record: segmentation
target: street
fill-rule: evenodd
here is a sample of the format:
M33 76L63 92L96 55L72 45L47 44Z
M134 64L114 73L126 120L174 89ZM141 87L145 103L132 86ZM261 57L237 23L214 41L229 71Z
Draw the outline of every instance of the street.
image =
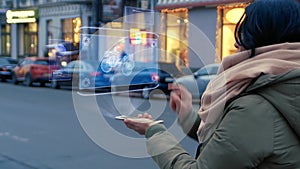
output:
M159 98L150 101L136 97L130 97L126 94L120 95L83 96L69 89L54 90L48 87L26 87L23 85L14 85L10 83L0 82L0 169L124 169L154 169L158 168L151 158L145 155L144 150L138 150L140 146L145 144L145 139L125 126L122 121L114 119L114 116L122 114L129 115L146 111L154 114L154 116L164 120L166 126L171 128L176 123L176 116L169 108L167 99ZM184 148L194 157L197 146L197 143L189 138L185 137L180 140ZM92 97L96 100L98 111L94 110L94 105L89 104ZM100 124L93 116L92 112L97 112L100 120L105 120ZM114 137L114 133L117 133L118 137ZM135 140L131 143L127 140ZM107 129L105 125L110 125ZM178 137L181 138L180 133Z

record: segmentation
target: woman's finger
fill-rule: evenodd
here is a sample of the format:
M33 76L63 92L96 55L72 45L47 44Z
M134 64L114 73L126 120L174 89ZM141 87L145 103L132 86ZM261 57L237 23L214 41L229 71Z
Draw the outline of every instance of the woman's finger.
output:
M180 92L180 97L181 99L185 99L189 98L190 94L190 93L187 89L187 88L182 85L179 86L180 90L179 88Z
M130 120L126 119L125 118L124 122L127 127L131 129L134 129L135 127L136 126L132 124Z
M178 113L177 109L178 110L179 110L181 106L181 98L177 95L179 94L173 93L173 92L172 90L170 97L170 106L172 110Z
M148 113L144 113L144 118L150 119L154 119L151 117L153 116Z

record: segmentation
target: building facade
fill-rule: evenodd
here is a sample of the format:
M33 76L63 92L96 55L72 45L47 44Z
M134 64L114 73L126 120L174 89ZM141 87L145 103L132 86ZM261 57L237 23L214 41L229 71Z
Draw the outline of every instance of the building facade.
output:
M193 69L201 67L205 64L220 62L225 57L236 52L234 45L235 41L234 34L235 25L238 21L244 12L244 9L249 2L246 0L158 0L155 9L163 14L169 14L175 16L175 19L169 16L169 20L166 16L164 24L166 37L164 42L163 42L165 49L166 60L170 62L174 62L182 66L187 66ZM177 34L176 38L169 38L167 37L175 33ZM207 44L208 40L211 45ZM211 51L212 48L215 51Z
M0 0L0 7L1 43L0 56L8 56L19 59L28 56L45 56L52 57L51 50L49 53L49 49L53 44L61 42L71 42L75 48L79 48L81 28L84 27L97 27L102 26L118 18L123 16L124 11L124 6L132 6L137 7L145 4L143 0L115 0L111 1L105 0ZM146 3L148 8L149 3Z
M0 3L0 25L1 29L0 34L1 39L0 44L0 56L11 56L11 25L6 23L6 11L12 8L13 1L11 0L1 0Z
M126 28L134 32L138 29L140 32L145 31L152 31L161 33L160 42L161 51L159 55L159 61L174 63L179 67L188 67L194 69L201 67L205 64L219 62L225 57L235 52L234 43L234 28L236 23L244 11L244 9L249 0L115 0L111 1L105 0L0 0L0 23L1 27L0 56L10 56L14 58L22 58L26 56L52 56L48 49L51 44L64 41L73 43L75 48L79 48L81 27L98 27L103 26L122 29ZM157 11L160 15L158 28L147 25L148 19L141 18L145 24L140 27L130 23L130 27L123 21L114 21L126 14L127 6L143 9L149 9ZM199 33L203 36L199 39Z
M1 7L3 8L4 2L6 3L5 16L1 15L5 18L5 23L2 23L1 28L1 47L0 56L10 56L14 58L22 58L28 56L45 56L47 53L47 45L48 45L57 41L71 41L75 46L79 44L80 28L82 24L88 25L89 20L92 16L91 7L91 1L74 0L70 1L66 0L15 0L7 4L7 1L2 1Z

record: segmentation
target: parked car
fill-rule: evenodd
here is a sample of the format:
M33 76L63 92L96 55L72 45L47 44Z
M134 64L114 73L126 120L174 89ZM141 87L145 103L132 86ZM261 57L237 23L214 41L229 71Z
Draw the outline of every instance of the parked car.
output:
M77 46L73 46L75 45L71 42L65 41L59 41L59 42L51 44L48 44L46 47L45 55L49 56L47 57L55 58L57 62L60 66L66 66L70 61L77 60L79 55L79 50Z
M176 79L175 82L184 85L191 93L193 98L196 99L201 99L202 95L211 79L213 79L216 75L218 71L218 69L220 65L217 63L212 63L214 64L210 64L203 67L198 70L191 75L182 76L182 77Z
M7 79L11 79L12 77L12 69L17 65L18 61L19 60L8 57L2 57L4 58L0 58L0 78L2 81L6 81Z
M136 62L135 67L133 71L130 75L125 75L121 73L117 73L111 77L112 85L112 87L117 86L126 86L127 88L131 91L141 91L141 94L143 98L147 99L149 98L151 93L154 89L158 89L162 91L167 95L171 92L168 89L168 83L172 83L174 81L174 77L179 76L177 75L181 74L174 64L168 63L159 62L158 65L153 64L148 65L146 65L150 63Z
M52 73L51 82L51 87L54 88L58 89L62 86L71 86L78 89L78 88L83 89L93 89L99 87L111 86L110 85L110 74L99 70L99 64L95 61L88 61L76 60L68 63L67 66L55 71Z
M49 81L51 72L60 68L56 61L49 58L43 57L26 57L13 69L12 74L12 83L15 84L22 82L27 86L32 86L34 82L39 82L41 86L44 86L46 82L47 84Z

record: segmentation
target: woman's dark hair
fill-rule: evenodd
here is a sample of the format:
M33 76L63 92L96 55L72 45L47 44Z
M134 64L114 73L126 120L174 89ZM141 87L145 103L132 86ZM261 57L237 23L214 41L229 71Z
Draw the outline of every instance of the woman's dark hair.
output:
M239 21L236 26L235 31L235 39L238 44L246 49L251 49L251 57L255 55L255 48L269 45L282 43L287 42L300 42L300 3L295 0L257 0L248 6L247 6L244 14Z

